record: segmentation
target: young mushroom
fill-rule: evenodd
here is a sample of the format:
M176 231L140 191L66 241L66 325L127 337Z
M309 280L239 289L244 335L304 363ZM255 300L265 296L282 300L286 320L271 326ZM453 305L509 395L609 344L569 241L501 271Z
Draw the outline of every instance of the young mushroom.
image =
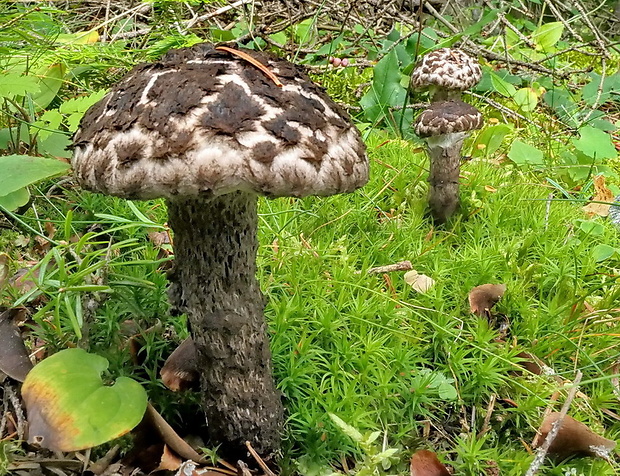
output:
M441 101L430 105L429 109L422 112L415 122L415 131L418 136L425 139L430 159L429 190L429 204L432 216L439 223L444 223L457 210L459 203L458 195L461 152L463 141L471 131L480 128L484 122L481 113L474 107L461 101Z
M459 100L463 91L471 88L481 80L482 72L478 61L460 50L451 48L440 48L425 55L417 62L411 76L410 85L411 89L420 89L429 88L431 101L454 100Z
M173 305L188 315L196 350L202 389L202 405L207 417L210 440L232 455L245 454L247 441L261 454L273 453L278 450L284 409L272 378L270 351L263 312L264 302L256 276L258 194L270 197L324 195L350 192L364 185L368 178L368 162L360 135L347 113L332 101L299 67L266 53L247 50L240 51L202 44L169 52L158 63L138 65L98 103L87 112L75 137L74 170L79 182L85 189L131 199L166 198L174 237L175 269L169 294Z

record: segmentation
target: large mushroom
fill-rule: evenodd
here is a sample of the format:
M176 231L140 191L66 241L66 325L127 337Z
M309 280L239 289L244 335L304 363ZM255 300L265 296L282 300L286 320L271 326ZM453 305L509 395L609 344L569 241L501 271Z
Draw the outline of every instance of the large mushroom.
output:
M273 383L270 352L263 312L264 302L256 277L257 227L257 195L298 197L350 192L365 184L368 178L368 162L360 135L345 111L333 102L299 67L265 53L199 44L189 48L169 51L158 63L138 65L99 102L86 113L75 136L74 171L81 186L92 191L132 199L166 198L170 224L174 234L175 268L170 296L173 305L187 313L197 351L197 362L201 376L202 400L211 441L229 452L240 454L248 440L259 453L268 454L278 450L283 414L280 396Z
M465 53L461 50L453 48L441 48L424 55L417 63L412 72L410 84L411 89L420 89L429 88L432 101L453 100L459 100L462 92L476 85L481 80L482 72L478 61Z
M461 151L464 140L470 131L480 128L484 122L481 113L474 107L461 101L441 101L431 104L429 108L421 113L415 123L415 131L418 136L425 139L430 159L429 190L429 204L432 216L439 223L444 223L457 209L459 205L459 182Z

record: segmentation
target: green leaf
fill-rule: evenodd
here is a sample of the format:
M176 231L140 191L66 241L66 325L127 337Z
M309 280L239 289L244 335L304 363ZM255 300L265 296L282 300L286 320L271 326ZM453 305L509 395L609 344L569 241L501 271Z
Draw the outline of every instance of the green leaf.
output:
M16 191L24 187L40 180L64 173L71 168L69 164L58 160L20 155L10 155L8 156L0 157L0 168L3 172L0 176L0 194L3 196Z
M522 88L517 90L513 98L513 99L521 111L526 112L530 112L534 111L538 103L539 98L537 93L531 88Z
M592 253L593 257L596 262L601 262L606 260L612 257L618 250L610 245L604 244L598 244L592 249Z
M544 165L544 155L542 151L530 145L519 140L515 140L512 145L510 150L508 156L517 166L529 165Z
M604 226L597 222L589 220L577 220L580 230L587 235L594 236L600 236L604 234L605 230Z
M0 73L0 96L11 97L18 96L22 96L28 93L37 93L40 89L39 81L35 77L27 76L15 73Z
M495 152L501 145L505 136L513 130L512 124L497 124L497 125L486 128L478 135L472 152L472 156L475 157L487 156Z
M53 64L44 70L39 80L39 85L40 91L32 96L33 101L40 110L46 108L53 101L61 87L62 86L66 68L63 64Z
M548 51L559 41L563 33L564 25L560 22L552 22L543 24L532 33L531 38L536 45L536 49Z
M440 383L437 389L439 398L443 400L452 401L457 399L458 395L456 388L450 383L446 381Z
M388 54L383 57L377 64L374 69L374 74L372 84L370 90L361 98L360 103L369 122L374 122L386 113L389 106L403 105L406 95L406 90L400 83L401 77L397 55L395 51L391 50Z
M611 136L605 132L591 126L587 125L579 129L580 138L572 140L573 144L577 150L581 152L587 156L597 160L609 159L617 157L617 152L611 139Z
M501 78L500 76L493 72L489 72L490 76L492 85L494 90L500 94L506 97L513 97L516 93L516 88L510 83Z
M361 443L364 438L362 434L356 429L342 420L341 418L332 413L328 413L329 416L339 429L357 443Z
M108 368L108 361L104 358L87 352L81 349L67 349L51 356L34 367L27 376L22 387L22 393L29 416L29 442L38 444L54 451L76 451L96 446L126 434L141 421L147 406L147 395L141 385L128 377L119 377L114 385L105 387L100 374Z
M46 135L48 136L38 142L38 151L39 153L56 157L70 158L72 154L68 149L72 142L69 136L61 132L53 132Z
M0 197L0 207L4 209L9 211L13 211L27 204L30 199L30 194L27 188L25 187L17 190L6 195Z

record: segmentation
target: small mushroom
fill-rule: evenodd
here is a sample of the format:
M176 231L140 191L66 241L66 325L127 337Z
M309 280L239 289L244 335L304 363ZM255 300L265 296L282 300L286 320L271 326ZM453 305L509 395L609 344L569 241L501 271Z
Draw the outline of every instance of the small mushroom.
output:
M566 415L556 436L549 448L548 453L562 459L572 456L579 455L595 456L607 459L616 446L616 442L603 437L595 433L584 424L567 415ZM541 446L548 434L552 429L554 424L560 420L561 412L552 412L544 420L539 430L541 437L539 440Z
M482 74L479 62L459 49L449 48L440 48L427 54L420 59L412 72L410 84L412 89L418 89L429 88L432 101L452 100L460 100L461 92L474 86L480 81Z
M199 384L199 375L197 362L196 349L192 338L188 337L172 352L165 362L160 372L161 378L165 386L174 392L191 389L193 389Z
M422 112L415 122L415 131L418 136L425 139L430 159L429 190L429 204L432 216L439 223L443 223L455 212L459 205L458 195L461 152L463 141L471 131L480 128L484 122L481 113L474 107L461 101L441 101L436 103L432 103L428 109Z
M83 188L100 193L141 200L163 197L167 200L170 227L174 233L175 268L172 273L169 294L173 307L188 314L197 354L202 390L202 405L207 417L211 443L220 444L232 456L245 454L247 440L262 455L278 451L283 415L281 397L274 385L263 309L265 305L256 276L258 197L325 195L351 192L368 181L368 161L360 134L345 112L297 66L263 52L200 45L171 51L156 63L137 66L99 102L87 111L75 136L75 150L72 162L76 177Z

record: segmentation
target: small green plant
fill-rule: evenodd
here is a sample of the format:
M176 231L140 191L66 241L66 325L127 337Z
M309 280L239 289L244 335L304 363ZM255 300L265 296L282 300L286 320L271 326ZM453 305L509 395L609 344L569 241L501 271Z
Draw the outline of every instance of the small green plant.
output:
M378 431L370 432L363 434L340 418L333 413L329 413L329 416L336 426L356 443L362 452L362 458L357 464L355 470L355 474L359 476L371 476L385 474L398 459L397 455L399 450L395 448L382 449L377 442L382 433Z

